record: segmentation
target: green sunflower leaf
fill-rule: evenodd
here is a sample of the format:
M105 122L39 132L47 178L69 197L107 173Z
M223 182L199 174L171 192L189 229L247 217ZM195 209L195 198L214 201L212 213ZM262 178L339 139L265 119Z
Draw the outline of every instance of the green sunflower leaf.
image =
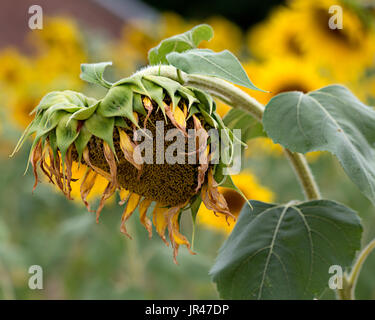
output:
M155 101L158 105L160 107L164 109L163 104L163 88L158 85L157 85L151 81L147 80L148 79L144 79L142 80L144 87L145 87L148 94L149 98Z
M194 92L187 88L183 86L181 86L178 90L179 95L185 99L189 100L188 101L188 111L193 104L194 103L199 103L199 100L195 97Z
M147 113L143 105L142 98L141 94L133 93L133 109L136 113L144 115L147 115Z
M223 123L224 121L225 126L232 130L235 129L241 129L241 139L245 142L253 138L262 136L266 136L266 133L264 132L262 123L258 122L253 116L246 112L240 109L235 108L231 108L228 112L223 118Z
M55 108L55 111L65 109L63 108L86 107L86 103L91 102L93 99L85 97L84 95L78 92L73 91L69 90L64 91L54 91L47 94L42 98L38 105L33 111L33 113L35 112L38 114L43 111L48 109Z
M112 62L100 62L102 63L82 64L81 65L81 71L80 78L85 81L90 82L88 83L98 84L106 88L111 88L112 84L104 79L103 75L105 70L107 66L112 65Z
M326 200L315 200L297 204L290 203L285 205L270 204L257 201L251 201L253 209L246 205L243 209L233 231L222 247L215 263L210 272L222 298L227 299L307 299L318 298L328 286L330 276L329 268L334 265L342 267L343 271L351 266L356 253L360 249L362 229L359 218L354 211L337 202Z
M97 109L98 114L104 117L114 117L118 116L121 117L125 117L129 119L138 126L138 124L133 114L133 91L129 85L120 85L111 88L101 102Z
M205 106L206 110L210 115L214 110L215 112L216 107L213 99L210 95L203 91L193 87L189 87L190 90L194 92L194 94L201 103Z
M73 113L70 117L70 119L83 120L85 120L89 118L96 110L100 103L101 102L96 102L96 103L90 106L85 108L81 108L77 111Z
M264 127L268 135L275 143L279 143L294 152L305 153L313 151L328 151L334 154L339 160L346 173L359 188L363 194L375 204L375 111L362 103L345 87L337 85L331 85L306 94L299 92L290 92L280 94L271 99L265 109L263 120Z
M218 53L208 49L193 49L188 51L180 53L176 52L168 53L167 58L168 62L175 67L189 74L196 74L217 77L228 81L251 89L263 91L253 85L238 59L233 54L227 50Z
M48 136L49 138L49 143L52 150L53 155L56 160L57 150L57 144L56 131L54 130L50 132Z
M65 155L68 149L76 139L77 138L79 134L78 129L78 122L77 120L73 120L69 121L70 116L69 114L65 114L60 120L56 128L56 142L57 146L60 151L62 160L64 161Z
M194 225L196 221L196 217L199 210L200 206L202 202L201 196L199 195L197 195L193 202L190 205L191 214Z
M113 134L115 118L113 117L104 117L96 113L94 113L90 118L86 120L84 124L85 126L91 134L104 140L111 147L112 151L114 151L113 138Z
M173 36L169 38L162 40L158 46L151 49L148 54L149 61L151 65L164 64L168 64L166 57L168 53L175 52L183 52L190 49L197 48L199 44L203 41L209 41L213 36L213 31L212 27L206 24L201 24L186 32L178 35Z
M80 162L83 152L85 148L90 140L92 136L91 132L87 129L85 125L83 125L80 130L78 136L74 142L79 158L79 162Z
M180 83L177 82L168 78L160 76L154 76L150 75L144 77L145 79L150 81L156 84L166 90L166 91L172 100L173 106L173 107L177 106L177 98L175 95L176 93L181 87Z

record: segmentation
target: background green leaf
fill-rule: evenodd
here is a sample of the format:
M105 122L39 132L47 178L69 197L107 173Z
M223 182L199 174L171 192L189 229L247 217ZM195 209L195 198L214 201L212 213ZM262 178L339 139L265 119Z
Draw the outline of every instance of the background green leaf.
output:
M100 62L102 63L82 64L81 65L81 71L80 78L90 83L97 84L98 84L106 88L111 88L112 84L104 79L103 75L105 70L107 66L112 65L112 62Z
M187 50L196 48L202 41L209 41L213 36L213 30L210 25L205 24L201 24L184 33L170 37L161 41L159 45L155 47L150 50L148 55L149 61L151 65L164 64L168 64L166 57L166 55L172 52L182 52Z
M252 138L262 136L266 136L266 135L263 129L263 125L259 122L250 114L240 109L231 108L226 114L223 118L224 123L230 130L237 129L241 129L241 139L245 142Z
M328 272L330 265L340 265L344 269L352 264L356 252L360 247L362 229L359 219L354 211L334 201L322 200L316 200L298 204L280 205L263 203L258 201L251 201L253 210L245 206L233 231L222 247L211 273L222 298L227 299L311 299L320 295L328 286L328 281L331 276Z
M346 173L365 195L375 204L375 111L362 103L345 87L337 85L333 85L305 94L298 92L283 93L273 98L266 107L263 119L265 130L275 143L279 143L292 151L303 153L314 151L329 151L337 156Z
M228 81L251 89L260 90L253 85L239 61L230 51L226 50L218 53L208 49L193 49L182 53L174 52L167 54L167 59L170 64L183 71L190 74L198 74L217 77Z

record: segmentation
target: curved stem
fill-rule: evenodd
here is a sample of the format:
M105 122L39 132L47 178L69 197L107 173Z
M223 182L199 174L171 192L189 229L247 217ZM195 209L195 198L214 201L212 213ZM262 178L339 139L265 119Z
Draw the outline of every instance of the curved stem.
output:
M321 198L320 192L306 159L302 154L298 153L294 153L287 149L284 149L284 153L289 160L298 178L302 188L305 194L306 199L312 200Z
M261 123L264 111L264 106L256 100L240 89L224 80L212 77L199 75L190 75L181 71L177 72L176 68L172 66L162 66L151 66L137 72L137 74L148 75L158 75L170 78L186 85L190 85L206 91L215 97L220 99L225 103L233 107L241 109L251 114L254 118ZM311 200L320 198L320 192L305 158L302 154L292 152L286 149L284 150L293 167L296 174L305 193L306 199Z
M337 292L339 299L344 300L355 300L355 289L360 272L363 265L365 261L370 254L375 248L375 239L373 239L360 253L357 259L349 276L343 279L343 288Z

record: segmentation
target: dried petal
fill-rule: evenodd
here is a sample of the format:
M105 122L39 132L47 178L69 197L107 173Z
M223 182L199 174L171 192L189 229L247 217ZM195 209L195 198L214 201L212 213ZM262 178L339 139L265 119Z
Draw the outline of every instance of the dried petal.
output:
M72 169L72 147L70 147L65 157L66 169L66 191L67 189L66 195L69 200L72 200L71 193L72 188L71 187Z
M116 189L116 186L113 186L111 182L108 182L107 186L103 193L98 207L96 213L96 222L99 223L100 214L104 206L106 200L108 200L114 193Z
M106 172L98 167L97 167L93 165L92 164L89 157L89 151L87 147L86 147L83 152L83 158L86 164L93 170L105 178L109 181L111 181L112 178L111 175Z
M105 158L110 168L110 173L111 177L110 182L111 182L113 186L117 186L117 167L114 154L111 149L108 143L104 142L103 145L103 149Z
M235 216L230 213L227 203L224 197L218 190L216 181L214 179L212 169L208 173L208 179L207 183L202 186L201 194L202 200L205 205L207 209L224 214L230 216L235 220Z
M89 168L87 168L84 177L80 186L80 190L81 198L85 205L88 211L91 212L90 205L87 200L87 197L92 189L95 183L98 174Z
M187 137L188 135L186 132L186 118L183 111L178 107L176 106L174 109L170 106L165 103L164 102L164 106L166 114L171 121L173 125L177 128Z
M149 118L153 110L153 106L151 101L148 97L144 97L143 100L143 104L145 108L148 112L146 118L145 116L144 124L144 128L146 128L147 121Z
M135 144L131 141L130 137L126 134L124 130L119 129L120 143L120 147L123 153L126 160L132 164L139 170L141 170L142 166L135 161L134 158L134 154Z
M166 214L168 225L169 237L172 244L173 250L173 257L175 264L178 264L176 259L178 253L178 249L180 245L185 245L191 254L196 254L190 250L190 244L186 237L182 235L179 231L179 225L178 220L181 209L186 206L186 203L181 205L170 208Z
M35 182L32 190L33 192L36 188L38 183L38 179L37 166L42 157L42 144L41 139L37 144L32 153L31 158L31 162L33 169L34 176L35 178Z

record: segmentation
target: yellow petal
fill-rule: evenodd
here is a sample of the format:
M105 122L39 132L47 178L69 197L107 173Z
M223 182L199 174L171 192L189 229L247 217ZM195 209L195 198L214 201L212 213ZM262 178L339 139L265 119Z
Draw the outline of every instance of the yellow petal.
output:
M146 128L147 121L149 118L153 110L153 106L151 101L148 97L144 97L143 100L143 104L145 108L148 112L146 118L145 116L144 124L144 128Z
M173 114L177 124L182 128L186 129L186 124L185 115L183 111L178 107L175 107L174 111L173 109Z
M118 203L121 205L123 205L127 200L130 194L130 191L125 189L121 189L119 193L121 201Z
M139 207L140 216L140 220L143 225L147 230L151 239L152 236L152 223L148 217L147 216L147 211L152 202L152 200L148 199L145 198L140 204Z
M141 170L142 166L135 161L134 158L134 152L135 146L129 137L124 130L119 129L120 143L120 147L123 153L126 160L132 164L139 170Z
M80 189L81 198L85 205L88 211L91 211L90 206L87 200L87 197L92 189L95 183L97 177L97 173L88 168L87 169L81 184Z
M173 108L165 103L164 104L165 112L168 117L171 121L173 125L181 131L184 135L185 136L187 136L186 129L186 123L185 116L183 112L180 108L176 106L174 110L172 110Z
M165 235L165 231L168 223L167 222L165 214L169 209L165 207L161 204L157 203L154 209L153 214L153 223L155 226L157 232L167 246L169 246L169 244L166 240Z
M120 227L121 232L125 234L130 238L131 238L129 234L128 234L126 230L125 223L136 209L139 203L141 196L137 195L139 194L132 193L129 198L127 202L126 207L123 213L121 220L121 229Z

